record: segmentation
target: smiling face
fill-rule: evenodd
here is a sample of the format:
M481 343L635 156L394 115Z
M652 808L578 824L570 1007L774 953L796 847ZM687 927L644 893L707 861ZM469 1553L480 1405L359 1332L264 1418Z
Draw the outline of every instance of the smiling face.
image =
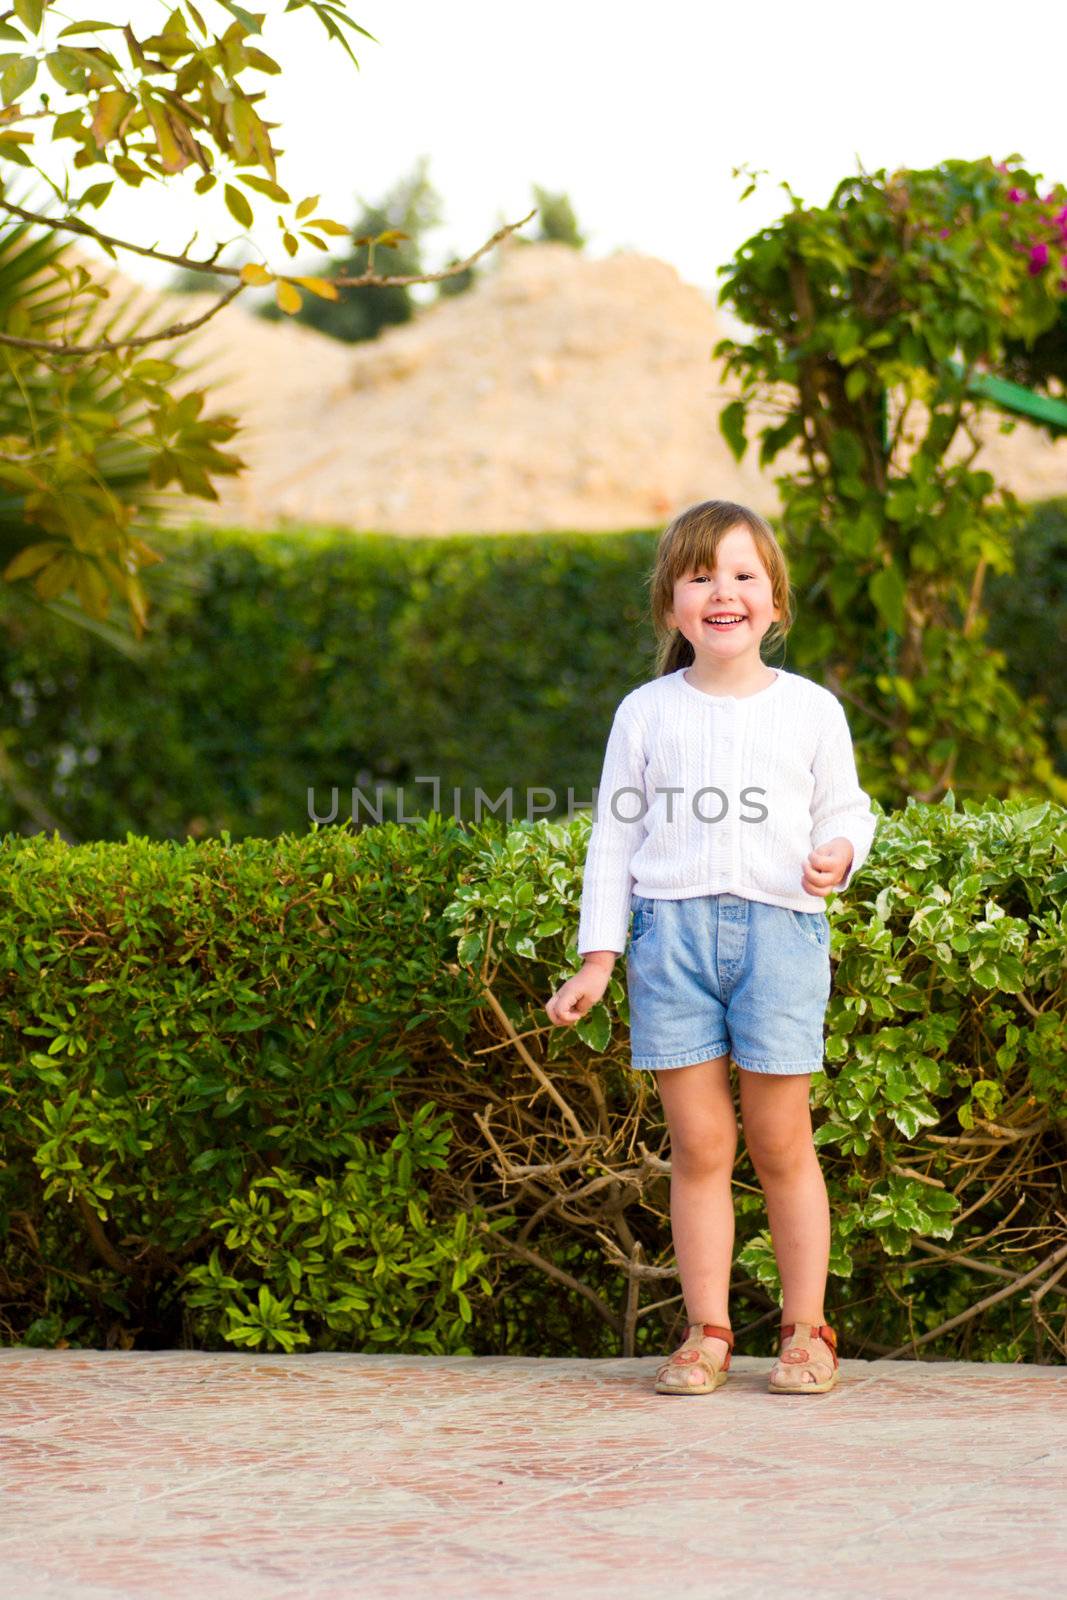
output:
M723 663L748 656L758 659L760 641L773 621L781 619L781 609L774 604L771 579L760 558L749 527L740 524L730 529L719 542L715 569L702 568L683 574L674 584L672 608L667 612L667 624L678 629L694 648L696 661ZM712 618L737 618L741 620L713 622Z

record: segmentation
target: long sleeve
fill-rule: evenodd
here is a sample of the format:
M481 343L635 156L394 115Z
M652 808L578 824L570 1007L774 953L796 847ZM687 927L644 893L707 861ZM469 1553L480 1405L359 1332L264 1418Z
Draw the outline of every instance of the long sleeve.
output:
M642 726L624 701L617 709L607 743L583 876L577 948L579 955L598 950L613 950L620 955L625 949L629 922L632 882L630 862L645 834L642 818L645 804L645 756Z
M815 785L811 808L812 816L811 840L813 849L836 837L845 837L852 843L854 854L849 871L836 890L843 893L867 859L873 842L877 821L868 796L859 783L850 731L844 710L836 698L832 704L812 763Z

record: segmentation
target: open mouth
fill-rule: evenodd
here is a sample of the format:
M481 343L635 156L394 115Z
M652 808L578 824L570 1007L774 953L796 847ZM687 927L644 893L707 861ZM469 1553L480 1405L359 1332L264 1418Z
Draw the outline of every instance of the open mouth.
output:
M719 618L704 618L705 624L720 632L730 631L744 623L745 618L738 615Z

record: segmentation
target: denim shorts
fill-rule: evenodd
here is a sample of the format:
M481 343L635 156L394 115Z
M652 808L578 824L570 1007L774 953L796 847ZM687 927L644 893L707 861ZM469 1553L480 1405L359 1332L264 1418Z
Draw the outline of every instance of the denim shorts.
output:
M731 894L713 894L681 899L652 899L634 893L631 898L633 916L626 958L633 1069L655 1071L690 1065L729 1054L739 1068L753 1072L786 1075L822 1071L824 1018L831 985L829 920L825 911L803 912Z

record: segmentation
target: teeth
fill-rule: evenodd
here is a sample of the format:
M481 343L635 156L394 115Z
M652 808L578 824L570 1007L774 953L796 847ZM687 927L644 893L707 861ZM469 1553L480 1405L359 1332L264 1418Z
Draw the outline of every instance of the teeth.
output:
M722 616L705 619L709 624L738 622L745 619L739 616Z

